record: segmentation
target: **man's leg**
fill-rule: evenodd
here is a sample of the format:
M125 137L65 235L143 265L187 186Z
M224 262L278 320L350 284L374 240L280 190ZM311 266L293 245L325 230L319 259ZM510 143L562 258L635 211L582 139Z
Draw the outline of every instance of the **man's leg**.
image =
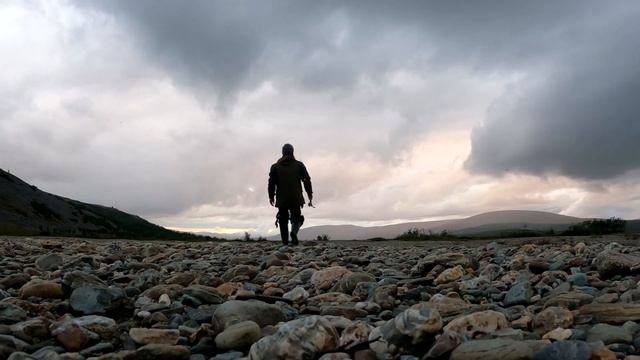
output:
M298 239L297 235L300 228L302 224L302 220L301 209L299 206L291 209L291 217L292 227L291 234L292 244L294 245L298 245Z
M280 232L283 245L288 245L288 241L289 233L288 229L289 215L289 209L280 206L278 214L278 219L280 228Z

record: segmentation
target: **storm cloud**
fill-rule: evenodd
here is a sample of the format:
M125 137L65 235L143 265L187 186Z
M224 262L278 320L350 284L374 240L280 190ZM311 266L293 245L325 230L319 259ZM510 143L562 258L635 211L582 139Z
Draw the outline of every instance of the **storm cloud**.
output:
M483 124L475 128L472 136L473 150L467 164L470 170L496 174L517 171L540 175L559 174L577 178L600 179L616 177L640 167L640 103L637 95L640 91L640 48L637 41L640 25L636 20L640 12L637 8L614 11L615 16L605 13L600 23L587 25L577 33L568 34L566 48L551 59L546 67L526 75L493 103Z
M640 104L634 97L640 86L640 48L636 45L638 6L632 2L605 3L577 1L555 2L491 1L474 6L464 2L432 2L416 1L397 4L382 1L350 2L249 2L199 1L188 4L150 1L89 3L112 13L126 26L130 27L151 60L166 68L178 82L189 86L203 97L206 90L220 95L224 101L244 89L251 89L266 80L292 82L305 90L330 91L338 96L363 78L382 83L388 74L400 69L422 74L462 67L478 73L522 74L522 78L514 83L495 101L483 122L472 134L473 150L466 164L471 171L498 174L514 170L535 174L556 173L579 178L605 178L617 176L640 165L638 156L640 123L638 117ZM387 153L412 144L409 134L424 132L438 120L404 105L401 123L387 133L390 144L380 150Z

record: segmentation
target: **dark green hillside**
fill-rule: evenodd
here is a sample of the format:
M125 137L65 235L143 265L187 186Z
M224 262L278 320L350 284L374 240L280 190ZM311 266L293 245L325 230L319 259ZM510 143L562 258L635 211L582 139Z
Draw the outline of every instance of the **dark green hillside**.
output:
M74 200L47 193L9 173L0 168L0 235L36 235L108 238L147 239L180 240L205 240L207 237L173 231L151 223L140 217L123 212L114 208L84 203Z

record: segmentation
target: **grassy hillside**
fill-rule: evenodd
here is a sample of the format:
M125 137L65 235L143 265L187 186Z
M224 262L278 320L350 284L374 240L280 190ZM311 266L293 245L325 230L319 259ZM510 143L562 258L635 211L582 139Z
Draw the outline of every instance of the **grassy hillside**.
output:
M0 235L38 235L107 238L182 240L204 240L209 238L192 234L173 231L151 223L140 217L126 213L114 208L97 205L89 204L47 193L9 173L0 168Z

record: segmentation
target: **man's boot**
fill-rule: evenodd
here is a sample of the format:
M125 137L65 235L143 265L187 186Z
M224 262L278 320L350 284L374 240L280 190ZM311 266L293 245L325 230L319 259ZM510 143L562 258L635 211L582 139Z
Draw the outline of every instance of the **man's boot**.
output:
M292 225L292 229L291 233L292 245L296 246L297 245L299 244L296 227L295 225Z
M299 218L292 221L292 228L291 233L292 245L298 245L299 243L297 235L304 220L304 217L300 214Z
M288 246L288 239L289 235L288 226L288 221L286 222L281 221L280 224L280 231L282 242L284 246Z

